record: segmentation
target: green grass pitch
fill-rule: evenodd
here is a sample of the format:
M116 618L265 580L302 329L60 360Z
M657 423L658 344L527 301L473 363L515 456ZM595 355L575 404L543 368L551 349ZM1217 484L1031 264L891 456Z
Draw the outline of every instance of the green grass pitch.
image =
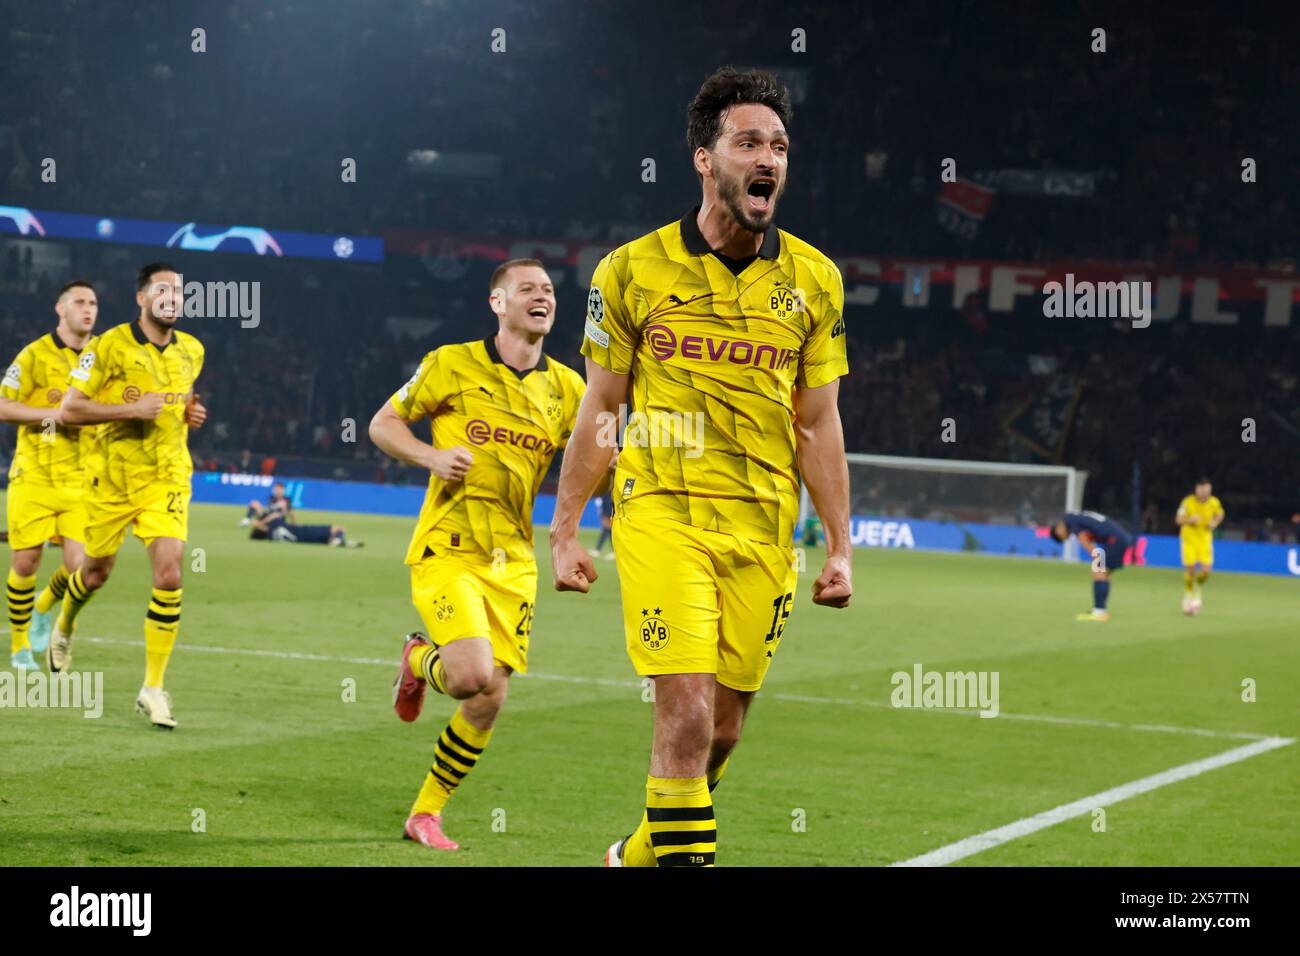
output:
M390 686L403 634L418 627L401 558L412 523L409 519L319 514L304 520L341 520L367 547L352 551L249 541L233 507L195 506L189 547L204 549L205 571L186 573L183 624L167 678L180 728L158 732L131 709L143 672L142 621L148 586L145 551L128 538L112 580L81 616L72 669L104 671L105 713L96 721L67 710L0 710L0 865L596 865L607 845L635 825L643 801L651 712L623 649L614 561L599 561L601 577L588 597L553 592L544 529L537 532L541 575L529 677L515 679L490 749L447 810L446 827L464 851L442 855L400 839L402 823L452 705L433 694L418 724L401 724L391 711ZM854 606L844 612L815 607L808 596L821 556L811 552L783 644L723 783L716 793L720 865L880 865L898 861L1116 786L1243 745L1243 738L1136 728L1149 725L1291 737L1300 727L1299 583L1276 578L1222 574L1208 582L1204 613L1190 620L1179 613L1180 574L1135 568L1115 576L1110 624L1075 623L1091 596L1087 569L1042 561L878 550L856 553ZM1112 805L1101 833L1087 814L970 857L957 865L1279 865L1300 863L1300 832L1292 822L1300 797L1300 746L1291 744ZM890 708L891 674L920 662L927 670L998 671L1003 718ZM1089 718L1109 725L1023 720L1011 715ZM1256 702L1241 700L1245 678L1256 681Z

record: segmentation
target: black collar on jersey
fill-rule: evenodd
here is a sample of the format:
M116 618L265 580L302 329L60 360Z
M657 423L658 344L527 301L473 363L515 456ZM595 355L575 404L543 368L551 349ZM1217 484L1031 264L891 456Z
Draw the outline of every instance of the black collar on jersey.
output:
M66 348L71 350L76 354L80 355L83 349L79 348L74 348L62 341L55 330L50 333L50 337L52 341L57 349L62 349Z
M176 334L174 329L171 337L165 345L158 346L149 339L144 333L139 323L134 321L131 325L132 333L136 341L141 345L152 344L161 352L166 350L172 344L176 341Z
M520 370L508 365L500 355L495 344L495 336L490 335L485 338L484 343L488 353L493 362L504 365L512 370L521 380L533 371L547 371L547 359L544 351L540 356L536 365L532 368Z
M713 250L706 240L699 228L697 219L701 206L694 206L682 219L680 225L681 236L686 251L694 255L705 255L711 252L724 262L745 261L731 259ZM778 229L773 224L765 232L763 241L757 253L759 257L771 260L778 258L780 251L780 238Z

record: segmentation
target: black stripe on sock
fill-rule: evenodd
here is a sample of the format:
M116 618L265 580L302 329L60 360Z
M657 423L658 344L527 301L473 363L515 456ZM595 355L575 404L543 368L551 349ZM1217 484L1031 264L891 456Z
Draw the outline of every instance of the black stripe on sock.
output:
M647 813L648 822L666 822L710 820L715 819L712 805L701 807L689 807L667 808L647 807Z
M179 598L173 601L158 599L160 598L153 597L151 599L151 603L159 606L165 608L179 607L181 602Z
M483 752L483 748L474 747L469 745L464 741L448 726L444 732L452 743L466 752L477 756Z
M458 781L464 778L468 771L461 771L457 769L441 757L435 754L435 765L453 775Z
M33 595L35 590L34 586L24 589L20 589L16 588L11 585L7 585L8 594L12 597L17 597L21 598L29 595Z
M164 614L157 612L150 608L147 612L146 617L157 622L167 624L173 624L178 622L180 618L180 613L168 614Z
M439 773L436 767L431 767L430 773L441 781L448 790L455 790L458 784L458 781L455 782L447 780L441 773Z
M715 852L695 853L671 853L656 857L659 867L694 867L710 865L715 862Z
M717 831L715 827L714 829L693 831L689 830L675 831L651 831L651 839L653 847L690 845L700 843L716 843Z
M449 758L465 764L470 767L474 766L478 758L470 756L463 756L443 738L439 738L437 745L444 753Z

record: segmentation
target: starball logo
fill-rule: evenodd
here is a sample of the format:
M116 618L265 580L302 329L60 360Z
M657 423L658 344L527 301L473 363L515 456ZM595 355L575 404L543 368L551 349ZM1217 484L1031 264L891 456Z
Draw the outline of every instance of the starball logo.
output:
M517 431L501 426L493 426L483 420L478 419L467 422L466 435L469 441L475 445L482 446L490 441L500 444L508 444L545 455L553 452L556 446L549 440L539 435Z
M686 359L762 367L774 370L786 369L796 356L795 350L764 344L759 345L740 339L717 338L706 335L686 335L679 338L668 326L657 324L645 329L643 336L653 355L662 362L679 355Z

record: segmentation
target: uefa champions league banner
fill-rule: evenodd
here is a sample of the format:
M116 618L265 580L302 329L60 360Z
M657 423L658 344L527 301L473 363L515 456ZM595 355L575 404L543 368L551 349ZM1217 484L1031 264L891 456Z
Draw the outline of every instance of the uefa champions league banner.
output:
M342 235L306 233L244 225L218 225L107 217L30 209L25 207L0 205L0 235L17 235L30 239L75 239L172 248L190 251L214 251L267 256L378 263L384 260L384 246L381 238Z
M317 479L299 479L235 473L195 472L192 483L194 502L246 506L253 498L264 502L274 481L283 481L287 495L294 509L417 517L424 499L425 487ZM918 520L902 517L853 516L849 526L854 547L963 552L1005 556L1060 559L1063 548L1051 539L1046 528ZM1300 577L1300 547L1272 543L1221 541L1215 543L1216 570ZM1173 568L1181 567L1178 537L1173 536L1142 535L1126 556L1126 566ZM549 527L555 508L554 495L538 495L533 514L533 525ZM583 512L581 527L600 527L599 504L594 497Z

